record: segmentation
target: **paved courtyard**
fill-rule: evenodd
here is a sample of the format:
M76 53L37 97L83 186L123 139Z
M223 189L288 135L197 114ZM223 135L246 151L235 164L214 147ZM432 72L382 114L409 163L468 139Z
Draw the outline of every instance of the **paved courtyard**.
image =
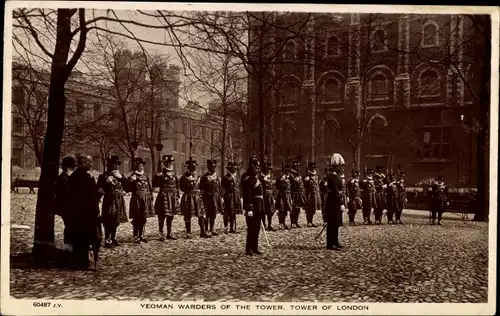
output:
M322 228L305 228L267 233L271 247L267 246L264 236L261 232L260 245L264 255L256 257L244 256L245 230L244 217L238 217L239 234L222 235L208 239L199 239L196 223L193 219L194 239L184 240L182 217L174 219L174 230L179 240L162 243L157 240L157 218L149 218L147 226L148 244L135 244L132 240L132 228L130 224L121 225L117 236L124 244L116 249L101 249L100 270L96 272L61 270L10 269L10 295L16 298L131 300L136 299L159 300L256 301L382 302L487 302L488 254L488 224L461 220L459 215L448 213L441 226L428 226L428 212L406 210L405 225L359 226L345 226L341 230L341 241L346 247L341 251L326 251L324 236L314 240ZM33 240L34 213L36 196L32 194L12 194L11 224L28 225L29 229L11 228L11 256L30 252ZM56 240L61 244L63 227L61 219L56 217ZM217 226L222 230L222 217L218 217ZM316 214L316 223L321 224L321 217ZM305 225L305 217L302 213L300 223ZM362 216L358 212L357 221Z

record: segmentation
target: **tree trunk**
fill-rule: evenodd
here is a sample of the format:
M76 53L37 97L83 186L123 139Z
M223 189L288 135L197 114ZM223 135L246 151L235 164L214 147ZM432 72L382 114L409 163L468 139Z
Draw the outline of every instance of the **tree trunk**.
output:
M66 64L68 58L71 41L71 32L70 27L71 17L69 10L59 9L57 21L57 35L54 53L52 60L48 102L48 106L47 127L44 142L42 167L39 182L36 208L33 253L33 257L36 263L46 263L50 261L54 244L54 216L56 184L59 168L59 161L63 135L64 131L64 124L66 100L65 93L65 84L69 76L69 71Z
M352 150L353 148L353 160L354 158L353 164L353 168L361 173L363 172L360 169L361 151L361 147L359 142L357 142L353 145Z

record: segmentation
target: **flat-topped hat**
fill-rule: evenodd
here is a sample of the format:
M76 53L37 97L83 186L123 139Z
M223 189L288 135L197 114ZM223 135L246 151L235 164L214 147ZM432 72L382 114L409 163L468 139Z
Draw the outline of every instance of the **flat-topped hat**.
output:
M141 157L137 157L135 158L134 159L134 164L136 165L140 164L144 165L146 164L145 160Z
M209 159L206 161L207 165L216 165L217 163L218 162L214 159Z
M227 162L227 164L226 168L229 168L227 169L231 168L236 167L236 163L235 162L230 160L230 161Z
M251 157L249 161L249 165L251 166L260 167L260 161L255 157Z
M351 173L353 175L359 175L359 171L357 170L352 170Z
M370 168L369 168L367 169L366 170L366 174L372 174L373 172L374 171Z
M121 163L121 162L118 155L111 155L107 160L107 165L116 165L116 164L120 165Z
M62 159L62 161L61 166L65 167L74 168L76 165L76 161L74 157L70 156L67 156Z
M438 179L440 180L444 180L445 176L443 174L439 174L441 175L438 175Z
M265 164L266 168L271 168L273 166L271 162L266 162Z
M309 162L308 165L308 167L313 168L317 168L317 166L316 162Z
M174 155L163 155L162 157L162 161L165 162L174 162L175 160L173 156Z
M186 167L191 166L196 166L194 167L198 166L198 165L195 159L192 158L194 157L189 157L189 158L185 163L185 165Z
M376 166L376 171L382 171L383 169L383 167L381 166Z

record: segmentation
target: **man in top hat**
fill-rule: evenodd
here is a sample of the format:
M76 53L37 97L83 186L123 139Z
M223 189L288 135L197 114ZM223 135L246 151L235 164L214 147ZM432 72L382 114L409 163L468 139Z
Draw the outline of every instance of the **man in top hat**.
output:
M221 184L221 179L217 176L216 169L217 163L215 159L210 159L206 161L208 170L201 178L200 183L200 187L202 198L203 204L205 208L207 219L205 223L205 227L206 231L210 233L212 237L219 235L215 231L215 221L218 212L223 213L222 203Z
M355 217L357 210L362 208L361 192L359 180L359 171L353 170L351 173L352 177L347 184L347 190L349 201L347 204L349 220L349 225L355 225Z
M396 224L404 224L401 220L402 211L406 206L407 200L404 181L405 174L402 170L399 173L398 179L396 183L398 188L398 208L396 211Z
M118 156L114 155L107 160L107 170L98 176L97 187L100 194L103 195L102 212L102 217L105 233L105 248L111 248L121 245L116 239L117 227L122 223L128 222L125 203L124 196L128 187L128 180L119 172L119 166L121 163Z
M261 177L261 181L263 186L264 194L264 202L265 216L261 217L265 228L266 226L266 216L267 218L267 231L274 231L274 228L272 226L272 219L275 212L275 202L273 188L273 184L274 182L272 174L272 164L269 162L265 162L265 169L263 174Z
M342 173L345 162L343 158L340 154L336 153L332 157L331 162L332 168L332 172L327 179L327 185L328 191L325 203L322 212L324 224L327 228L326 235L327 240L326 242L328 250L339 250L344 247L340 245L338 237L339 227L343 225L342 220L343 216L343 212L345 209L345 205L342 200L342 182L339 174Z
M200 179L195 172L198 165L196 161L190 156L185 165L187 170L179 180L180 189L183 193L180 204L181 211L184 217L186 232L186 238L191 238L191 219L193 216L198 218L198 221L200 229L200 238L208 238L211 236L206 233L205 226L205 222L206 214L201 202L199 186Z
M278 216L279 220L280 228L289 230L289 228L286 224L286 219L287 215L292 209L291 187L290 178L290 165L284 163L281 176L275 181L275 186L278 191L276 202L276 208L278 211Z
M375 195L376 199L376 207L374 208L375 218L375 224L381 225L382 223L383 210L386 209L386 203L385 191L387 186L386 183L386 177L381 166L377 166L376 171L374 175L375 187L376 191Z
M437 225L441 225L442 214L446 209L449 205L448 196L448 188L444 181L444 175L439 175L436 181L432 185L432 225L436 224L435 223L436 216L436 212L438 216L438 221Z
M322 200L320 195L319 180L316 170L317 167L316 162L309 162L307 174L304 178L304 185L306 193L307 203L306 215L307 221L307 227L316 227L313 221L313 219L317 209L322 209Z
M299 173L300 162L298 161L293 162L291 168L290 178L291 188L292 201L291 224L292 228L299 228L301 227L298 222L301 208L307 205L303 181L302 177Z
M69 215L71 211L71 194L69 184L69 179L74 170L76 166L76 162L74 158L69 156L63 158L61 166L62 167L62 171L57 180L56 187L56 204L55 215L59 215L62 219L65 227L64 230L64 247L69 250L70 240L70 226Z
M223 193L224 205L224 215L223 219L224 223L224 233L236 233L236 214L243 214L241 202L240 183L236 173L237 167L236 162L229 161L227 165L228 173L223 177L221 181Z
M258 248L258 242L262 217L264 213L263 187L260 178L260 163L254 156L250 161L248 170L243 174L241 182L243 197L243 205L245 212L247 227L246 254L250 256L255 255L260 255L261 253Z
M373 178L373 173L372 169L366 169L365 177L361 183L360 187L361 187L362 206L363 212L363 220L365 225L372 224L371 219L371 213L377 206L376 191L375 186L375 182Z
M388 178L387 191L386 189L387 195L386 199L387 207L387 216L388 224L393 224L395 223L393 219L395 213L397 213L399 209L398 196L398 188L395 177L392 172L390 173L387 178Z
M164 155L162 158L163 168L155 176L153 183L153 187L160 187L159 192L154 205L155 213L158 217L160 241L165 241L164 230L164 224L166 218L167 234L166 239L171 240L176 240L172 233L172 223L175 215L179 214L178 200L180 196L179 191L179 180L173 168L173 164L175 160L172 155Z

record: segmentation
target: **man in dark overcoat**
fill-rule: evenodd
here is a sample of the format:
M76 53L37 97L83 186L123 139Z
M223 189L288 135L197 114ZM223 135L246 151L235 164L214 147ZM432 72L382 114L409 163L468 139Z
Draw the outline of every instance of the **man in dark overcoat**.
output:
M323 212L324 225L326 225L327 249L332 250L339 250L344 247L341 246L338 239L339 227L343 225L342 219L345 208L342 199L342 182L340 175L343 171L343 167L345 163L341 155L336 153L332 158L332 171L327 180L327 187L328 191Z
M243 213L241 204L240 181L236 173L237 164L230 160L227 165L228 173L222 178L221 183L223 192L224 206L224 214L223 218L224 226L224 233L236 233L236 216Z
M69 184L69 178L73 172L76 166L76 162L74 158L69 156L63 158L61 166L62 167L62 171L58 178L56 186L56 210L55 215L59 215L62 219L64 224L64 245L67 250L70 243L70 224L69 215L71 211L71 198Z
M250 256L255 255L260 255L261 253L258 249L258 242L262 217L264 213L263 188L260 179L260 163L254 156L250 161L248 170L242 175L241 186L242 184L243 204L245 212L247 227L246 254Z
M443 212L444 212L449 205L448 194L448 186L444 182L444 175L439 175L437 180L432 184L432 225L435 225L436 213L438 217L438 221L437 225L442 225L441 222Z
M92 247L94 268L97 268L98 257L102 236L101 220L98 205L100 197L95 180L89 173L92 167L92 157L83 155L78 158L78 168L73 172L69 178L69 187L71 195L71 204L70 213L68 217L71 224L70 237L73 249L73 254L77 268L89 269L89 255L89 247Z

